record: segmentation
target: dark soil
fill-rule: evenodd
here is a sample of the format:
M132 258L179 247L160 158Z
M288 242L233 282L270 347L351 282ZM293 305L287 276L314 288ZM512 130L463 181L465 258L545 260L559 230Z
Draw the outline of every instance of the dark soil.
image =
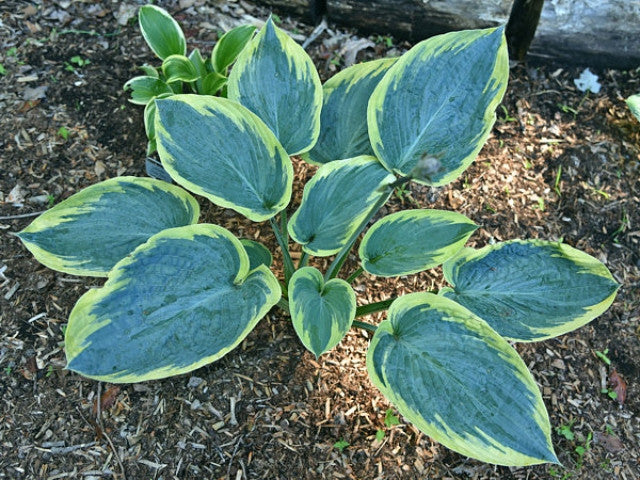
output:
M27 226L36 213L93 183L119 175L144 175L145 139L141 108L130 104L122 87L141 64L156 62L142 40L135 22L116 23L121 4L104 0L47 2L4 0L0 5L0 62L7 72L0 76L0 236L0 478L263 479L459 479L639 478L640 354L640 125L626 109L623 98L640 90L640 71L597 71L603 87L599 94L583 94L572 83L582 69L553 66L515 67L493 134L474 165L457 181L436 191L413 185L384 207L389 211L416 206L457 210L482 226L469 243L475 246L513 238L560 239L604 261L622 287L611 309L590 324L558 339L516 346L541 387L554 429L553 441L562 465L510 469L483 464L448 451L407 423L385 428L385 412L392 407L368 380L365 363L368 334L353 330L337 348L317 360L299 343L287 317L274 309L236 350L214 364L186 375L142 384L114 386L86 380L64 369L63 330L73 304L84 291L103 282L54 272L38 264L13 234ZM189 44L209 53L218 31L255 18L263 21L269 13L247 2L179 2L157 2L175 14L186 31ZM389 280L364 275L356 286L361 303L437 286L442 281L438 273ZM325 79L344 66L346 41L356 35L329 28L308 49ZM258 235L275 251L275 242L265 225L256 225L203 202L204 220L222 224L239 236ZM359 52L358 60L403 53L410 45L372 36L373 46ZM613 399L602 391L614 370L627 382L626 399ZM282 27L304 38L313 28L283 17ZM296 160L296 172L302 183L314 169ZM65 69L74 55L91 62ZM341 450L333 445L342 439L350 445ZM596 353L607 352L609 366ZM376 440L376 431L385 430L383 440Z

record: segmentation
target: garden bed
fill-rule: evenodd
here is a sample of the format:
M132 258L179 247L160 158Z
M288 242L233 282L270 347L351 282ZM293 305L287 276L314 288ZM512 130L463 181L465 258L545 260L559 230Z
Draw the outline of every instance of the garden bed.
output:
M112 2L25 2L6 0L0 7L0 60L6 72L0 76L0 155L2 170L0 177L0 330L0 478L177 478L362 479L463 478L486 479L639 478L640 280L640 125L627 110L623 98L640 90L640 71L597 71L603 89L597 94L580 92L573 82L583 69L558 66L515 67L492 134L475 163L456 182L436 190L412 184L395 194L385 210L421 207L457 210L481 226L469 243L475 247L512 238L560 239L602 260L622 286L612 307L598 319L578 330L549 341L515 346L540 386L554 429L551 437L562 466L550 465L513 469L483 464L459 455L434 442L400 417L399 426L390 421L396 412L367 378L365 358L369 337L365 331L352 331L338 347L316 360L297 339L289 318L274 308L238 348L216 363L179 377L140 384L116 386L89 381L64 369L63 330L71 308L82 293L104 281L57 273L38 264L13 234L27 226L35 213L96 182L120 175L144 175L145 136L141 108L129 103L121 85L137 73L136 66L155 61L125 7ZM265 20L268 12L248 2L228 2L206 7L201 1L161 2L183 25L189 44L209 53L219 33L238 23ZM381 33L364 39L330 26L307 46L324 81L354 59L358 61L403 53L411 46ZM393 280L364 275L355 285L360 304L441 285L442 278L425 273ZM269 229L202 200L203 220L224 226L238 236L259 237L275 252L277 244ZM302 42L314 29L282 16L278 23ZM607 393L614 369L626 383L626 398L612 399ZM316 170L300 160L293 160L299 186ZM381 313L367 321L380 322Z

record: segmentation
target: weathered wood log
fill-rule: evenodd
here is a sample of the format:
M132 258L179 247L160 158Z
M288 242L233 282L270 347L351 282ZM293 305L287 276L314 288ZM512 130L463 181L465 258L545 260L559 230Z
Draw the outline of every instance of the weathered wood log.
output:
M640 2L625 0L546 0L543 7L538 28L529 51L529 59L542 60L596 67L635 68L640 64ZM328 19L336 24L358 28L362 33L388 34L415 42L438 33L469 28L482 28L507 24L513 0L310 0L256 0L262 4L310 19L312 11L322 11L325 6Z

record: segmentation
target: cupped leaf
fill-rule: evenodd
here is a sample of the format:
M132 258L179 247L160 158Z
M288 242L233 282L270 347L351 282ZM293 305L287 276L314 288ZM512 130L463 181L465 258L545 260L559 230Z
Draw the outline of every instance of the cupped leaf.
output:
M446 262L443 267L445 278L454 287L441 290L441 294L464 306L486 321L502 336L517 341L536 341L561 335L584 325L604 312L612 303L619 287L604 264L587 254L564 244L539 240L514 240L487 246L479 250L464 249Z
M515 350L482 320L463 307L448 299L429 293L414 293L399 298L390 307L387 320L379 325L372 339L367 356L367 366L371 380L402 414L423 432L452 450L485 462L503 465L527 465L557 461L551 442L549 419L540 393L532 376Z
M162 69L168 83L179 81L186 82L194 82L200 77L196 67L189 58L183 55L170 55L169 57L165 58L162 64Z
M635 117L640 121L640 94L630 95L626 100L626 102L630 110Z
M227 78L223 76L216 72L209 72L202 80L202 88L199 93L206 95L213 95L218 92L221 88L225 86L227 82Z
M254 221L262 221L270 218L286 207L290 199L293 174L291 161L281 145L270 130L257 116L241 105L223 98L193 95L177 95L166 99L156 100L156 137L159 155L164 167L177 183L223 207L231 208Z
M76 275L105 276L115 264L152 236L165 229L197 223L199 213L199 206L193 197L180 188L155 179L132 177L117 177L91 186L73 195L39 216L26 228L17 235L39 262L52 269Z
M256 29L254 25L240 25L222 35L212 50L211 61L214 70L222 75L226 75L227 68L233 63L246 45L251 39Z
M311 180L305 185L301 205L292 217L288 225L289 234L298 243L302 245L305 252L318 256L328 256L336 253L344 246L377 201L384 197L388 197L392 190L389 186L396 179L373 157L362 156L355 158L332 162L321 166Z
M159 74L157 69L154 67L146 64L144 65L138 67L138 68L143 71L143 72L145 76L150 76L155 78L159 78Z
M160 95L165 94L172 94L173 92L169 85L159 78L150 76L138 76L132 78L124 84L123 88L125 91L131 89L131 97L130 102L135 104L144 105L148 104L151 100Z
M312 163L323 164L331 161L345 159L363 155L374 155L369 139L367 125L367 107L370 96L382 77L397 59L393 58L388 58L357 64L343 70L328 80L323 86L323 103L320 124L320 134L317 142L311 150L303 155L304 159Z
M250 270L253 270L260 265L264 265L269 268L272 264L273 259L270 251L265 246L258 242L248 239L241 239L240 241L244 248L248 256L250 264Z
M188 58L192 65L195 70L197 77L195 81L195 88L197 93L203 94L202 89L202 78L207 75L208 72L207 67L199 49L195 49L189 54Z
M322 103L322 87L318 74L310 57L299 45L269 19L260 31L241 52L229 76L228 87L228 98L238 102L257 114L274 133L289 155L296 155L309 150L316 142L320 128L320 114Z
M280 298L280 288L277 280L264 264L249 271L249 259L240 241L224 228L207 223L166 230L154 236L115 266L103 288L91 290L80 298L71 313L65 336L65 346L69 369L93 379L117 383L127 383L162 378L188 372L219 359L238 345Z
M376 155L389 170L401 176L411 176L414 180L433 186L443 185L457 178L472 162L488 137L495 119L495 111L505 92L508 75L508 58L506 42L503 33L504 27L490 29L453 32L433 37L416 45L392 66L373 92L368 107L368 125L372 146Z
M305 267L298 270L293 274L288 286L291 317L295 331L305 347L317 357L335 347L347 333L355 317L356 305L356 299L354 291L348 283L341 279L334 278L325 283L321 272L312 267Z
M143 36L149 46L156 55L163 60L171 55L186 55L186 40L183 32L178 24L171 16L168 12L161 8L153 5L145 5L140 8L138 16L140 28Z
M439 265L459 251L477 227L472 221L463 215L453 212L428 209L406 210L389 215L376 222L368 231L361 242L359 253L363 268L369 273L381 276L405 275L422 271Z

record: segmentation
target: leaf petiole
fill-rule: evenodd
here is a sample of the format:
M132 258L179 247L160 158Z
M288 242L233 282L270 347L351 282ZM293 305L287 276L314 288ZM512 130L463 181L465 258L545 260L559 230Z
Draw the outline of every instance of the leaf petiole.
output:
M349 276L346 280L346 282L350 284L360 275L364 272L364 270L362 266L361 266Z
M281 231L273 217L269 220L277 241L282 252L283 257L285 281L287 284L295 269L295 268L288 249L288 236L285 232L287 231L286 224L287 226L286 213L281 212L281 223L285 229Z
M370 324L366 322L354 320L352 323L352 327L355 327L363 329L371 332L375 332L377 328L377 326Z
M396 297L393 297L386 300L381 301L359 306L356 309L356 318L388 309L391 304L396 300Z

